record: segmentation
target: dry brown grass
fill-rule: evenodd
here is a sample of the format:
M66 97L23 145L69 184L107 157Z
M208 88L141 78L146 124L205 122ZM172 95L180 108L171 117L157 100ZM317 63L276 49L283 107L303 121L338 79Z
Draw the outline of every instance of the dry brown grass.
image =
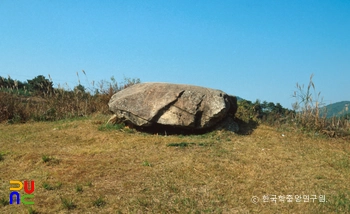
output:
M61 89L56 89L52 95L48 96L33 96L27 97L0 91L0 122L6 122L13 123L24 122L32 120L37 121L50 121L71 118L91 115L97 112L103 113L107 113L109 112L107 104L112 94L104 94L92 95L89 93L83 93L79 91L65 91Z
M108 103L112 95L118 91L126 88L134 84L140 83L139 78L128 78L124 77L124 81L118 84L113 76L111 77L111 81L102 80L95 86L94 82L90 85L89 89L85 89L80 83L78 72L77 75L79 84L71 91L67 83L65 87L52 88L53 83L50 76L51 81L47 80L39 84L37 81L32 80L30 81L36 82L35 89L27 90L22 88L18 88L18 82L15 80L12 86L9 82L6 86L0 84L0 122L17 123L31 121L50 121L87 116L97 113L109 113ZM46 78L41 75L35 78L36 79ZM0 83L5 80L0 77ZM29 84L30 88L34 88L34 86ZM82 74L86 75L84 69Z
M69 120L53 122L36 122L10 125L0 124L0 152L3 158L0 162L1 180L0 197L7 198L9 194L10 180L35 180L34 203L32 209L41 213L350 213L350 148L349 139L305 136L295 131L283 131L263 125L258 126L250 135L241 135L220 131L194 136L166 136L145 134L139 132L129 133L127 126L123 131L116 130L98 131L99 127L108 120L108 116L97 115L83 120ZM325 195L327 202L294 202L261 203L263 195ZM29 213L25 204L4 206L0 204L0 213ZM72 200L75 206L69 210L60 199ZM186 147L167 146L172 143L188 143ZM252 196L258 196L261 201L257 204L251 203ZM54 161L43 162L43 155L51 157ZM53 186L52 190L43 189L43 184ZM98 198L106 204L97 207Z
M323 98L320 97L321 92L316 92L315 86L313 80L313 74L311 74L308 85L305 90L304 85L296 84L296 90L292 96L292 97L296 98L296 102L293 104L293 108L296 112L294 119L297 125L303 129L309 131L316 131L328 135L332 137L350 135L350 128L349 119L344 117L336 118L337 117L330 118L332 119L327 118L327 112L324 108ZM320 116L322 112L323 116Z

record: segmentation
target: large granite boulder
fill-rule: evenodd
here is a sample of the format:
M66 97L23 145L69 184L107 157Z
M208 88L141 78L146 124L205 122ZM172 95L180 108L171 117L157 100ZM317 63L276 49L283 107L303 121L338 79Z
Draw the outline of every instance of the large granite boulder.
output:
M115 113L115 118L120 122L130 123L139 127L149 127L155 125L162 125L185 129L196 130L208 129L218 125L229 117L233 118L237 110L237 100L235 96L231 96L219 90L211 89L197 86L180 84L160 83L140 83L129 87L118 92L112 96L109 102L109 109Z

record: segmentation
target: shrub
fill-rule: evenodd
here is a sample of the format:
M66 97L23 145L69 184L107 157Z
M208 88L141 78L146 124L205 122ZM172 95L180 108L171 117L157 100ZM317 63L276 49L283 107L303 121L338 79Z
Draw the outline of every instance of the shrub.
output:
M139 79L124 78L124 82L118 85L113 76L110 81L101 81L94 93L92 93L93 89L88 89L81 85L79 79L79 84L72 90L60 86L57 88L53 88L53 82L41 75L39 75L25 84L11 79L0 78L0 122L5 121L12 123L25 122L29 120L42 121L49 121L86 116L93 114L97 112L104 113L109 113L108 105L107 105L112 95L118 91L135 84L140 83ZM30 94L23 95L22 90L27 91ZM93 82L92 88L95 87Z

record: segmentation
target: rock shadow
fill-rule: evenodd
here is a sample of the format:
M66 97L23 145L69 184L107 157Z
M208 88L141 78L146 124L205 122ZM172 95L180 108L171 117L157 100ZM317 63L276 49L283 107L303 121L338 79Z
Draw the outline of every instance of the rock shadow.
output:
M133 126L130 124L129 125L133 128L138 131L147 133L151 134L166 135L199 135L204 134L217 130L224 130L231 131L239 135L248 135L252 134L254 130L258 127L258 123L252 120L246 122L237 118L232 119L234 120L229 120L225 123L223 123L220 127L220 125L205 129L187 129L179 127L166 125L154 124L151 126L147 127L143 127ZM231 123L238 125L239 129L238 131L232 131Z
M235 122L237 123L239 127L239 131L237 132L236 133L240 135L249 135L253 133L253 131L258 127L259 123L253 120L249 120L248 122L246 122L240 119L236 118L235 117Z
M199 130L193 129L185 129L177 127L167 125L163 125L155 124L154 125L147 127L142 127L134 126L133 128L138 131L140 132L144 132L149 134L166 135L199 135L207 133L215 130L214 128L208 129L203 129Z

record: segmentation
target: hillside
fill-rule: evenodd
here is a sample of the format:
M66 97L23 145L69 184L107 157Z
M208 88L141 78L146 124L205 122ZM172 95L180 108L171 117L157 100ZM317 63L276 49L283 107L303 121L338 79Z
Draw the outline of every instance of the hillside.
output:
M350 112L350 101L340 101L342 102L338 102L331 104L330 104L321 109L321 111L327 112L327 117L329 118L334 116L336 117L340 117L346 114L349 114Z
M26 213L29 208L32 213L350 213L350 193L348 183L350 179L350 145L348 139L305 135L284 125L277 129L261 124L246 135L223 131L216 131L201 135L176 135L166 136L143 133L131 129L104 125L109 115L96 115L79 119L50 122L30 122L23 124L0 124L0 168L1 174L0 213ZM10 180L35 180L34 205L8 205L10 191Z

